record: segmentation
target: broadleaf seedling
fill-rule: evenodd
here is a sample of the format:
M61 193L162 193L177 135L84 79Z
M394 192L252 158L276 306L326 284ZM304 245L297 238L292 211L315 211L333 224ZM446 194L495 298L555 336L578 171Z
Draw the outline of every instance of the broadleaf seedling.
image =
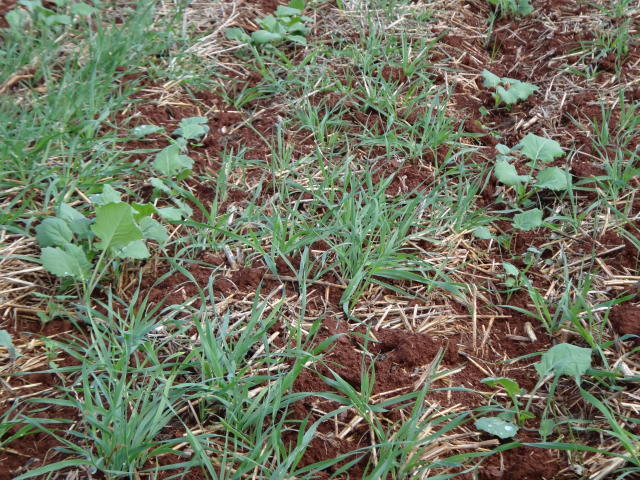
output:
M158 213L153 205L141 204L129 204L121 200L121 195L109 185L105 185L101 194L91 196L95 206L95 218L88 218L81 212L66 204L60 206L55 217L46 218L36 228L36 240L42 248L40 260L44 268L51 273L62 278L68 277L86 284L92 276L93 281L100 276L90 272L97 256L96 268L106 269L105 259L144 259L150 256L145 241L152 240L162 243L168 239L166 228L150 216Z
M565 153L557 141L538 136L530 133L525 137L513 148L500 144L495 147L498 152L493 173L499 182L514 189L516 196L516 204L525 207L531 207L530 197L535 193L545 189L555 191L565 191L571 188L571 178L568 172L558 167L547 167L540 169L538 164L549 162ZM541 210L537 208L531 208L515 215L513 219L513 226L521 230L530 230L540 227L543 223ZM518 155L532 160L526 164L530 171L525 174L519 174L513 162Z
M227 38L246 44L252 44L257 46L274 45L284 42L291 42L305 45L307 44L305 36L308 32L308 27L304 24L313 21L313 19L302 14L304 7L304 0L291 0L288 6L279 5L273 15L268 15L262 18L254 19L261 28L250 35L246 33L244 29L235 27L227 30L226 34Z
M488 88L492 88L496 91L493 96L497 106L501 103L505 104L509 107L519 101L525 100L532 94L539 89L537 86L511 78L498 76L485 69L482 74L484 80L483 85Z

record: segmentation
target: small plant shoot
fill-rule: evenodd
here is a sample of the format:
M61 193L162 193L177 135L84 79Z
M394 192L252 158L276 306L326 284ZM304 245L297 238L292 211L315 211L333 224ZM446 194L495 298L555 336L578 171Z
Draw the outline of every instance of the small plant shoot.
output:
M307 45L306 36L308 32L308 27L304 24L313 21L313 19L302 14L305 6L303 0L292 0L288 6L279 5L276 10L274 15L269 15L255 20L258 25L262 28L254 32L250 35L246 33L244 29L235 27L227 30L226 34L227 38L237 41L241 43L252 44L259 46L264 45L275 45L284 42L288 42L297 43L303 45Z
M501 78L485 69L482 73L484 81L483 84L485 87L495 89L494 98L496 102L496 106L503 103L509 107L518 102L526 100L533 93L538 90L538 87L532 84L520 81L515 79L504 77Z

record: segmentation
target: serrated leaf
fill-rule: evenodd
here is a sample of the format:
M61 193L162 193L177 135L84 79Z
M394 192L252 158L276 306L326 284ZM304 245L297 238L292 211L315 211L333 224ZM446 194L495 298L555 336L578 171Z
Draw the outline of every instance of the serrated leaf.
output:
M88 16L96 12L97 9L87 4L80 2L76 3L72 3L70 10L72 14L82 16Z
M518 427L514 424L496 417L484 417L475 421L474 425L478 429L503 439L511 438L518 433Z
M548 351L543 354L539 363L535 364L535 368L541 378L543 378L550 374L557 376L567 375L573 377L577 383L580 383L580 378L591 366L592 350L565 343L561 343L551 347Z
M515 167L509 163L504 159L498 159L494 169L494 173L497 179L502 183L509 186L521 185L522 183L530 181L532 177L528 175L519 175Z
M279 33L275 33L264 30L259 30L252 33L252 39L255 43L260 44L264 44L282 40L283 36Z
M68 225L72 232L79 236L83 237L90 233L90 227L91 221L80 212L69 205L63 202L58 209L58 217L64 220Z
M483 86L491 88L495 88L496 87L500 84L501 80L501 78L496 75L485 69L482 73L483 79L484 79Z
M102 240L94 245L101 250L108 250L117 251L125 247L135 240L139 240L143 239L142 232L134 220L131 207L125 203L113 203L101 206L96 211L96 220L92 228L93 232Z
M229 28L226 32L226 36L228 39L237 41L240 43L248 43L251 41L251 37L241 28L235 27L233 28Z
M139 125L130 130L130 134L135 137L140 138L155 133L163 132L165 128L155 125Z
M543 212L539 209L534 209L527 211L514 215L513 222L514 227L520 230L526 231L534 229L539 227L543 224L542 220L542 216Z
M160 243L164 242L168 239L168 235L165 227L157 221L147 216L140 219L139 224L143 234L143 237L146 239L154 240Z
M0 347L6 348L9 353L10 358L12 362L16 359L17 355L16 354L16 350L12 342L12 339L9 333L5 330L0 330Z
M538 173L535 186L538 188L544 188L556 191L567 190L571 184L571 179L568 173L564 170L557 167L547 167Z
M473 233L476 238L483 239L487 240L492 238L493 237L490 231L487 227L483 226L479 226L474 229Z
M44 268L51 273L59 277L71 277L77 280L83 280L88 278L91 266L83 249L76 245L68 244L64 247L64 250L58 247L47 247L42 250L40 259Z
M193 164L193 160L187 156L180 153L180 146L176 144L172 144L161 151L157 154L155 159L152 164L157 171L165 175L174 175L186 169L190 169Z
M71 242L73 235L72 231L64 220L56 217L50 217L43 220L36 228L36 240L41 247L58 246L63 246Z
M115 251L115 255L120 258L125 259L129 258L134 259L144 259L149 258L150 254L143 240L135 240L124 247L119 249Z
M521 149L522 154L532 160L540 160L544 162L548 162L552 161L556 158L564 155L565 153L557 141L538 136L530 132L526 137L522 139L516 147L517 148Z

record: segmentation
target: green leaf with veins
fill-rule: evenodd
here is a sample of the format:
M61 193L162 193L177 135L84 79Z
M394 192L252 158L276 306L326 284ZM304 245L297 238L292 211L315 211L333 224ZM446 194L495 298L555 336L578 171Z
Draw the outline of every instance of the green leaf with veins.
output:
M165 175L171 176L177 174L186 169L190 169L193 165L193 161L190 157L181 154L180 146L177 144L172 144L161 151L157 154L155 159L152 164L157 171Z
M523 155L532 160L540 160L544 162L548 162L552 161L556 158L564 155L565 153L557 141L538 136L534 134L530 133L521 140L515 148L520 149Z
M535 368L541 378L551 374L555 376L560 376L564 375L571 376L575 379L576 383L580 383L580 378L591 366L592 349L580 347L570 344L562 343L551 347L548 351L543 354L539 363L535 364Z
M102 240L94 245L101 250L108 250L117 251L124 248L132 242L143 238L142 232L134 220L131 207L125 203L111 203L99 207L96 211L96 220L92 228L93 232Z
M63 246L71 242L73 234L66 221L56 217L50 217L43 220L36 228L36 240L41 247L58 246Z
M568 173L564 170L557 167L547 167L538 173L535 186L539 188L544 188L556 191L567 190L571 184L571 179Z
M503 159L498 159L495 166L494 173L497 179L502 183L509 186L516 186L529 181L533 178L528 175L519 175L515 167Z
M44 268L51 273L59 277L71 277L76 280L83 280L88 278L91 267L91 265L87 258L85 253L81 247L71 244L66 244L63 249L58 247L47 247L42 250L41 257L41 261Z
M103 190L101 194L91 195L90 198L93 202L99 205L104 205L110 203L116 203L121 201L121 194L108 184L103 185Z
M542 211L539 209L534 209L527 211L514 215L513 222L513 226L519 230L528 231L539 227L543 225L542 218Z
M478 429L486 432L503 439L510 438L517 434L518 430L517 426L511 422L506 421L496 417L484 417L475 421L474 425Z

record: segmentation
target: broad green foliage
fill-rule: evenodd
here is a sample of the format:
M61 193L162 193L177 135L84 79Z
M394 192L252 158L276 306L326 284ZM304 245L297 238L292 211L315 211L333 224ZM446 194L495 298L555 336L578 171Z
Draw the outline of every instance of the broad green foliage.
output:
M485 69L482 73L484 80L483 86L495 89L494 98L497 104L504 103L509 107L519 101L526 100L532 94L540 88L532 84L520 81L515 79L504 77L501 78Z
M538 164L549 162L560 156L564 155L564 151L557 141L538 136L530 133L513 148L500 144L496 146L498 153L494 170L494 174L498 181L514 189L516 193L516 203L523 207L531 207L530 197L535 193L544 189L556 191L568 191L571 187L571 178L568 172L558 167L547 167L540 169ZM513 225L517 228L523 230L530 230L540 227L543 223L541 209L534 208L517 214L513 217ZM513 163L519 157L522 161L523 157L531 161L525 164L529 169L529 173L520 175Z
M548 162L552 161L556 158L563 156L564 152L560 145L557 141L538 136L534 134L530 133L522 139L514 149L519 149L524 156L532 160L539 160L543 162Z
M514 227L524 231L532 230L540 227L543 223L542 217L543 213L541 210L536 208L514 215L513 222Z
M580 377L585 374L591 365L592 350L565 343L561 343L554 346L544 353L539 363L535 364L536 370L541 378L551 374L557 377L564 375L570 376L574 378L576 383L580 383Z
M503 439L510 438L517 434L519 428L514 424L496 417L484 417L475 421L474 425L478 429L486 432Z
M243 43L251 43L257 45L268 45L280 43L286 41L297 43L304 45L307 43L305 37L308 32L305 22L311 22L313 19L302 14L305 6L303 0L291 0L288 6L279 5L274 15L268 15L255 21L263 28L254 32L250 36L241 28L232 28L228 29L226 34L227 38Z
M107 184L101 194L91 197L96 206L94 219L90 219L69 205L63 203L59 208L56 216L44 219L36 228L36 240L42 248L40 260L45 269L59 277L68 277L85 282L91 274L93 261L99 251L106 258L139 259L149 258L149 252L144 240L164 242L168 237L164 227L150 216L158 211L153 205L135 203L131 205L121 201L120 194Z
M531 14L533 11L533 6L531 5L529 0L486 0L491 4L497 7L499 11L501 17L506 16L525 16Z
M193 160L186 155L181 154L181 148L177 143L168 146L158 153L152 165L161 174L170 176L175 175L185 170L190 170L193 164Z

